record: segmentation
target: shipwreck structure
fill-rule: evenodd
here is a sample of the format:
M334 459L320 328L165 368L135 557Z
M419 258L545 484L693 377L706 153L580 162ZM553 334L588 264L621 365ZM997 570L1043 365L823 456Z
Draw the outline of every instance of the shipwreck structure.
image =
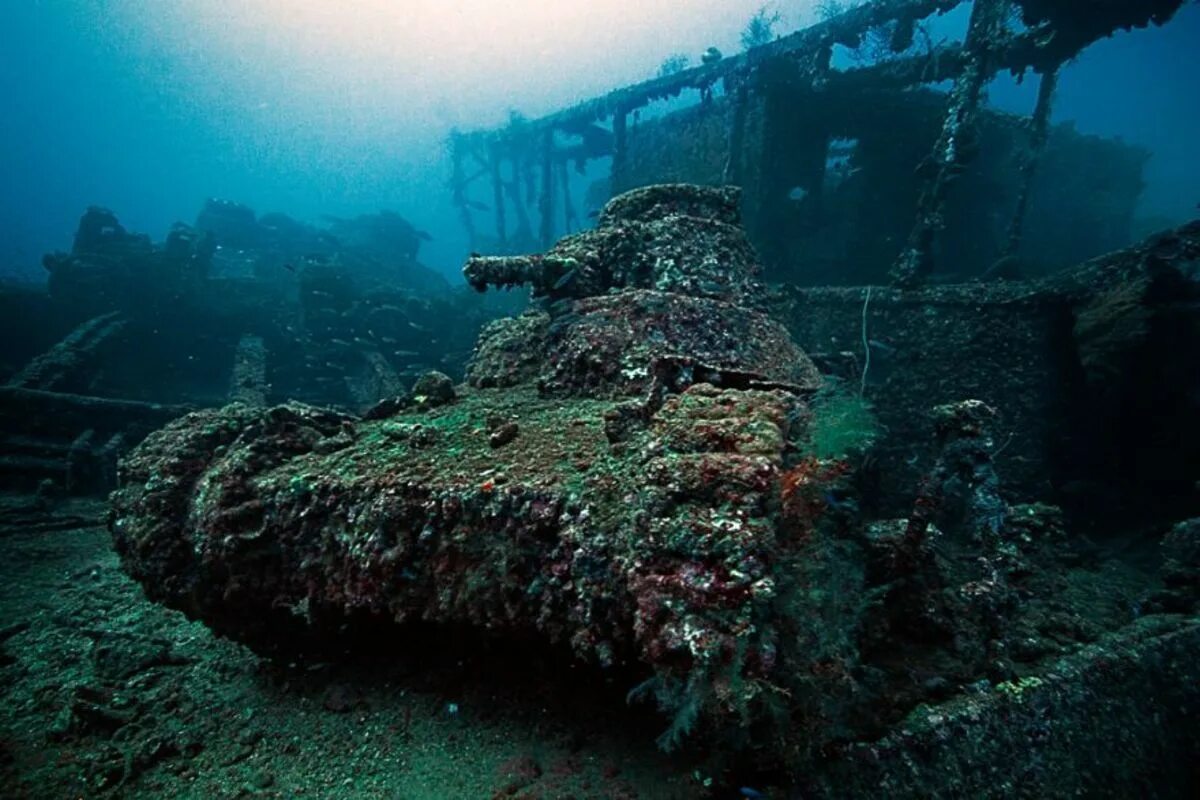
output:
M571 172L609 165L600 195L671 181L742 186L746 224L771 278L807 285L887 283L915 286L930 280L1040 274L1128 245L1146 152L1119 142L1089 137L1049 123L1058 73L1089 44L1118 30L1167 22L1181 1L1084 3L977 0L959 42L935 40L928 23L964 5L963 0L869 0L812 26L746 52L617 90L539 119L516 119L505 128L453 134L453 196L476 251L503 252L550 245L558 233L580 228L592 199ZM988 83L1006 70L1020 77L1035 73L1041 85L1028 119L989 110L983 104ZM644 115L656 102L686 95L698 97L696 105L661 116Z
M707 744L818 796L872 796L884 785L897 796L1005 795L1014 785L1036 795L1147 787L1146 764L1163 765L1154 785L1185 784L1187 756L1198 744L1186 718L1196 712L1198 525L1181 522L1169 538L1162 586L1082 568L1058 507L1010 497L998 472L1004 410L970 397L926 409L932 458L913 488L909 509L893 518L863 513L871 421L848 411L861 401L829 368L824 375L776 319L739 219L738 190L672 185L636 189L609 202L596 229L567 237L540 256L472 257L464 271L475 287L529 285L541 306L489 325L481 334L464 387L434 373L359 417L293 403L269 408L239 403L186 415L148 437L124 462L109 524L125 567L153 597L253 646L270 649L312 637L327 641L365 627L404 640L404 625L424 624L569 648L581 661L635 678L628 700L655 702L663 714L662 747ZM1200 257L1200 236L1194 226L1109 259L1045 290L1095 310L1096 285L1141 287L1104 320L1122 319ZM1078 333L1103 339L1096 366L1135 356L1096 319ZM1128 749L1093 759L1108 742L1132 738ZM983 759L1009 777L963 767Z
M46 291L0 286L0 327L6 335L0 366L0 490L26 491L40 485L53 494L95 494L114 487L117 459L157 426L194 408L238 402L264 406L288 398L360 411L406 387L420 374L435 367L461 376L478 328L497 314L466 287L454 288L416 259L423 234L400 216L389 212L332 220L320 229L277 213L259 214L237 203L209 199L192 225L178 223L162 243L126 229L111 210L92 206L82 216L70 250L45 255Z

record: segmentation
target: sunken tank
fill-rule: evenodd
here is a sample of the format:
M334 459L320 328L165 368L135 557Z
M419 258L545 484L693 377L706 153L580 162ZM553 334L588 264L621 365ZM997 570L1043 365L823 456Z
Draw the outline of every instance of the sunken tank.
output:
M869 474L861 397L822 377L781 326L763 312L756 260L739 224L737 190L670 185L642 188L612 200L594 230L567 237L542 256L470 259L464 273L475 287L529 285L541 307L483 330L464 387L434 373L359 417L296 404L262 408L236 404L186 415L148 438L124 460L110 526L125 567L152 597L261 650L301 641L336 644L356 629L404 643L418 626L570 649L580 659L628 682L630 699L654 702L664 715L659 744L669 750L687 741L767 767L785 765L800 784L817 779L816 764L840 787L849 779L827 771L835 753L852 776L869 776L879 736L898 736L896 765L874 764L887 775L907 775L912 714L936 706L938 725L996 723L977 739L932 729L921 753L952 744L969 755L991 742L1017 757L1030 742L1008 703L1020 701L1032 724L1059 668L1045 659L1076 653L1096 636L1083 620L1091 592L1068 592L1062 513L1050 505L1013 505L1002 494L994 465L996 409L970 399L932 409L939 454L906 519L864 521L855 500ZM1107 727L1075 724L1093 706L1081 692L1061 697L1063 726L1104 736ZM1051 787L1076 750L1047 754L1032 782ZM1195 629L1162 638L1154 628L1153 647L1191 647ZM1071 668L1080 676L1107 657L1103 651ZM992 706L979 706L977 688L996 684ZM1103 690L1117 702L1133 701L1127 686ZM923 771L922 778L953 783L961 778Z
M152 435L124 460L110 526L125 567L153 598L250 645L268 649L303 633L323 638L359 621L471 626L497 635L536 635L598 665L636 665L648 679L641 691L656 698L673 721L662 743L672 747L694 726L748 728L787 693L771 681L781 669L778 618L783 565L799 559L810 540L805 514L785 514L784 477L809 417L805 398L819 387L819 374L781 325L761 312L756 259L739 224L737 189L676 186L639 189L610 201L596 229L567 237L543 256L471 259L463 271L475 287L528 284L547 308L494 323L482 333L464 388L424 378L410 395L385 401L360 418L296 403L261 409L238 404L192 413Z

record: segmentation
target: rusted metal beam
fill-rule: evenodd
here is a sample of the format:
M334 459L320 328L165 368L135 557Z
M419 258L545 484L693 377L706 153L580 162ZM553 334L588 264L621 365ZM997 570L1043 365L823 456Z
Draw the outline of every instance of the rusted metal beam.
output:
M813 25L784 36L758 48L670 75L659 77L616 90L522 125L520 135L524 136L551 129L598 121L622 112L627 113L657 100L672 98L689 89L706 89L729 76L745 74L763 60L794 56L811 58L817 51L838 44L855 47L869 29L894 21L916 21L937 13L944 13L962 4L966 0L871 0ZM463 134L472 138L506 138L508 129Z
M1036 104L1030 123L1030 136L1027 152L1020 168L1021 182L1006 241L1001 253L1002 258L1014 257L1020 246L1032 187L1049 135L1054 92L1057 86L1058 68L1056 67L1041 76Z
M892 283L905 289L924 284L933 270L933 248L937 233L943 228L947 193L955 178L962 173L977 148L975 125L987 83L996 72L996 44L1004 33L1011 4L1008 0L975 0L965 41L963 66L948 97L947 111L940 134L931 154L920 167L927 176L925 186L918 201L917 218L907 243L891 271Z

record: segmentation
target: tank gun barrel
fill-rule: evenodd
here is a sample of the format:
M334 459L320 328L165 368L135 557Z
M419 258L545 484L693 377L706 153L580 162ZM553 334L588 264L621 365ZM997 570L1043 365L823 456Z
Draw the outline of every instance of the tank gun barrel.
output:
M538 294L542 294L552 287L558 276L552 275L552 270L543 255L497 256L480 256L476 255L469 258L463 269L464 276L471 287L480 292L484 292L488 287L507 288L518 286L529 286Z

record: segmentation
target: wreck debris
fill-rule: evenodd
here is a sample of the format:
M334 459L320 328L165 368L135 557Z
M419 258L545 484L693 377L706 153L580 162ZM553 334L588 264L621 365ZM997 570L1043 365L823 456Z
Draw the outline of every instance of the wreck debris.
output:
M936 238L956 251L980 232L998 238L997 252L978 254L969 271L982 274L996 259L1007 260L1020 240L1040 150L1036 140L1048 114L1048 96L1058 70L1088 45L1118 29L1166 23L1183 0L1160 0L1152 5L1116 0L1096 14L1070 5L1055 9L1044 3L995 0L975 4L963 43L936 43L920 36L929 17L961 7L963 0L871 0L746 52L625 87L536 120L519 119L499 130L456 133L451 139L457 164L478 163L482 169L475 176L456 166L453 198L470 227L470 182L489 173L499 181L492 159L509 160L514 171L551 161L559 168L612 156L608 184L614 193L649 183L683 180L742 184L750 233L770 270L791 270L800 257L828 269L820 252L823 234L837 234L836 215L827 214L824 194L836 188L828 148L847 127L871 125L858 109L883 101L907 113L908 125L925 137L924 103L942 103L940 128L912 195L895 187L894 165L881 163L876 152L862 178L897 203L897 222L841 258L861 268L891 263L897 285L916 286L932 274ZM1035 137L1012 189L1015 214L1006 198L997 202L1018 226L1007 233L991 232L990 215L974 212L965 231L963 216L946 198L999 115L982 124L984 86L1004 69L1019 77L1032 69L1045 76L1047 99L1034 114ZM630 130L629 117L653 103L691 90L700 92L700 104ZM552 190L541 191L541 247L548 247L559 227ZM1128 242L1099 235L1056 263L1065 266ZM845 68L830 67L836 47L850 48L869 60ZM1119 227L1122 211L1094 208L1081 199L1079 214L1110 219ZM514 252L506 234L484 253ZM950 93L910 90L952 80ZM911 169L920 157L904 146L903 168ZM1019 11L1026 22L1018 31L1007 27ZM845 276L832 271L821 279L842 282ZM790 192L797 186L806 192L802 204ZM560 186L566 207L572 186ZM1037 227L1035 240L1052 235ZM882 273L856 279L878 282ZM1123 183L1136 193L1136 182ZM713 94L723 84L724 96Z
M60 490L70 490L77 493L95 493L107 491L115 485L117 459L149 432L194 409L190 406L152 404L14 387L0 387L0 444L4 453L0 460L0 480L10 487L29 488L48 478Z
M128 321L118 312L114 311L93 318L81 324L51 349L35 358L7 382L8 387L54 391L81 392L86 390L101 351L113 346L114 342L128 326Z
M938 456L933 469L923 481L907 524L906 536L916 548L924 541L932 524L949 535L965 538L973 543L993 545L1004 525L1008 507L999 494L999 480L992 462L992 452L996 447L991 431L997 411L976 399L936 407L933 411L934 425L938 441Z
M1200 252L1200 223L1194 222L1039 280L930 285L915 291L873 287L868 318L872 359L866 392L885 431L871 452L878 469L874 511L888 515L908 512L914 488L933 463L936 432L926 408L973 396L1002 413L995 430L995 459L1005 497L1040 497L1063 505L1075 521L1086 519L1107 530L1168 524L1199 513L1193 453L1200 447L1200 426L1196 426L1200 381L1192 355L1200 346L1200 286L1193 275ZM861 374L863 355L848 351L862 336L864 293L861 287L788 287L773 294L773 313L824 371L854 382ZM955 355L930 359L930 352Z

